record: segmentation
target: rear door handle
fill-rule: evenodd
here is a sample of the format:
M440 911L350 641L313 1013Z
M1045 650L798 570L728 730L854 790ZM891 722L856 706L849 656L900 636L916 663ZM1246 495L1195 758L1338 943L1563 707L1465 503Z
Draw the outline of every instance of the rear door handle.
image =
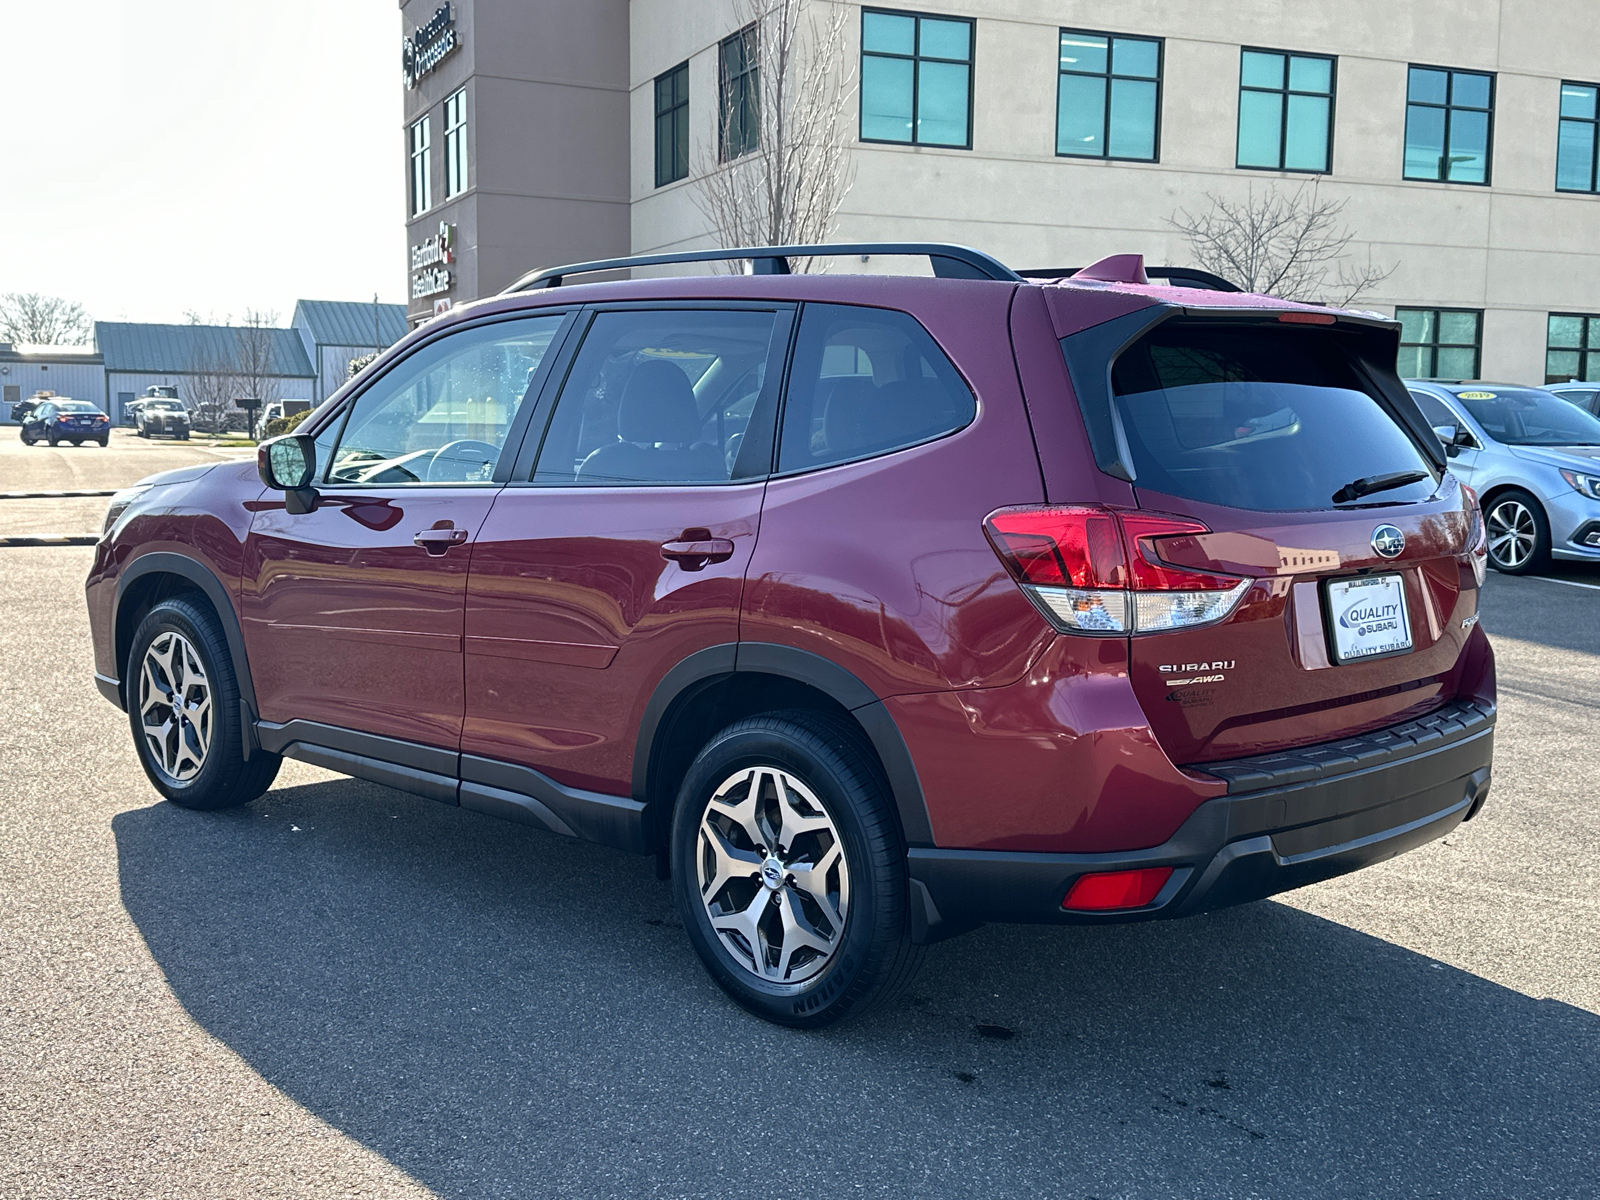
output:
M732 557L735 547L731 540L716 538L697 540L679 540L666 542L659 549L664 559L677 563L683 570L692 571L702 570L708 563L720 563Z
M466 529L444 528L431 528L416 533L413 538L414 544L424 549L430 556L443 556L451 546L465 543L469 533Z

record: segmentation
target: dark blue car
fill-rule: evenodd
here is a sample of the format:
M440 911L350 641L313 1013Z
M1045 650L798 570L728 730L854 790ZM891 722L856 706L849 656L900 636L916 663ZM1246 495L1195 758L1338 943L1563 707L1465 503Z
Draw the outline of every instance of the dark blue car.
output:
M110 425L109 417L90 402L65 398L50 398L39 404L21 419L21 440L28 446L45 439L52 448L64 440L76 446L86 441L96 441L102 448L108 445Z

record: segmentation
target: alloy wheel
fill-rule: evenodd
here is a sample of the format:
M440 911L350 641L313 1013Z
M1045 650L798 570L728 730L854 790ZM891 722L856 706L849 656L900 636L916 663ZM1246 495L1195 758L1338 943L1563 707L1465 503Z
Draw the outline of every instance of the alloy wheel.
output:
M1492 508L1486 520L1488 551L1496 566L1508 569L1516 569L1528 561L1536 548L1538 532L1534 516L1527 506L1515 499L1504 499Z
M721 783L709 800L699 826L696 857L698 891L713 930L734 959L747 972L768 983L797 984L816 976L828 964L842 941L850 900L849 872L838 830L816 795L793 774L771 765L741 769Z
M161 771L177 781L189 781L202 769L211 743L213 716L212 691L204 666L193 644L181 634L170 630L159 633L146 649L139 675L139 721L150 755Z

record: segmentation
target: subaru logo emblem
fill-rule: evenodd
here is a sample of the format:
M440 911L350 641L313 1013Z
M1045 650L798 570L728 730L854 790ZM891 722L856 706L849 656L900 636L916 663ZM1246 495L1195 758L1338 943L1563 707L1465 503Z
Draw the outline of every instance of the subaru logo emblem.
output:
M1372 534L1371 545L1378 554L1386 558L1394 558L1400 555L1405 547L1405 536L1401 530L1392 525L1385 524L1376 528Z

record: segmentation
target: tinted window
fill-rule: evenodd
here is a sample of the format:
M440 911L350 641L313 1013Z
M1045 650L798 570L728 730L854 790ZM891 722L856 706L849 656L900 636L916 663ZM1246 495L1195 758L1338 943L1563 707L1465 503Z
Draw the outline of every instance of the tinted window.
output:
M1447 405L1431 394L1412 390L1410 394L1421 410L1429 425L1433 427L1449 425L1458 427L1460 420Z
M1524 389L1487 389L1457 393L1457 400L1494 440L1509 445L1600 445L1600 421L1578 407L1547 392Z
M1431 494L1437 477L1419 449L1373 396L1369 395L1337 337L1313 331L1219 329L1168 324L1142 338L1118 359L1112 375L1116 402L1135 470L1137 486L1203 502L1258 511L1328 509L1334 493L1356 479L1409 471L1424 471L1426 480L1373 496L1368 503L1418 501Z
M885 453L950 433L969 424L977 412L974 397L950 362L919 323L907 314L887 310L813 303L805 307L785 405L779 467L787 473Z
M774 312L682 310L601 313L594 319L560 397L533 476L535 482L578 485L699 484L727 482L731 477L751 418L763 390L776 316Z
M98 411L94 405L85 401L66 400L57 402L60 411L67 413L93 413Z
M354 400L325 477L329 483L395 485L489 482L507 432L564 317L551 315L466 329L425 346L390 370ZM337 422L317 438L319 463L337 427Z

